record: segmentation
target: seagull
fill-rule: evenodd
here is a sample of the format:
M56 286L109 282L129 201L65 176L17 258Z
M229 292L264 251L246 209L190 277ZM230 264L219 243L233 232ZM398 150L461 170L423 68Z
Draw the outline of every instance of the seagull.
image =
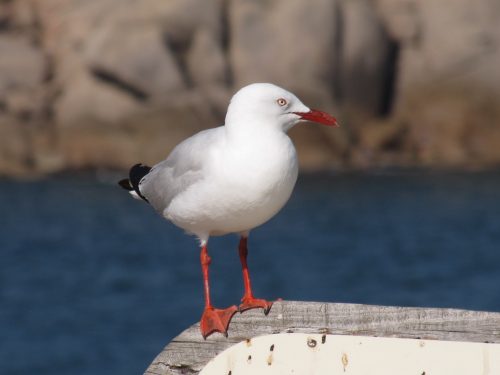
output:
M333 127L338 127L336 119L327 113L306 107L294 94L270 83L254 83L240 89L232 98L228 107L224 125L199 132L177 145L166 159L151 167L139 163L130 168L129 179L120 180L119 184L136 198L146 201L163 217L198 238L200 247L200 258L203 280L205 306L200 322L201 335L205 338L216 331L226 335L230 320L236 312L261 307L267 315L273 303L253 296L247 260L247 241L250 231L272 218L283 207L290 197L298 176L298 162L295 148L287 133L293 126L302 121L310 121ZM233 306L223 309L214 308L210 299L209 268L211 261L207 246L209 237L224 235L236 232L240 237L238 250L243 273L244 294L239 307Z

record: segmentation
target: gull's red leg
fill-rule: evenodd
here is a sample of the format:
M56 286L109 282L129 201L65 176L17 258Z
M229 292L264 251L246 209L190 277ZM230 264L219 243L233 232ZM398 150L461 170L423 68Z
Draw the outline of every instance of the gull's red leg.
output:
M227 331L229 323L232 317L238 309L234 305L225 309L217 309L212 306L210 299L209 276L209 266L211 262L211 258L209 257L206 244L203 244L201 249L200 258L202 270L204 287L205 307L200 323L200 328L202 336L206 339L212 332L219 332L223 334L227 337Z
M242 267L243 278L245 291L239 309L241 312L249 309L256 308L263 308L266 315L268 313L273 303L262 299L258 299L254 298L252 291L250 277L247 262L248 249L247 246L247 236L241 236L239 244L239 255Z

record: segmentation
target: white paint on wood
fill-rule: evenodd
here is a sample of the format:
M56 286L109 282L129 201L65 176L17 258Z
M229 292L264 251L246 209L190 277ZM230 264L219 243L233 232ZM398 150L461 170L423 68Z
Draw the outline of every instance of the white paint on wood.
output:
M257 374L261 375L294 374L322 375L326 374L367 375L409 374L418 375L426 374L433 375L500 375L500 344L457 342L428 340L329 335L297 333L261 336L244 341L232 346L221 353L203 368L199 375L244 375Z

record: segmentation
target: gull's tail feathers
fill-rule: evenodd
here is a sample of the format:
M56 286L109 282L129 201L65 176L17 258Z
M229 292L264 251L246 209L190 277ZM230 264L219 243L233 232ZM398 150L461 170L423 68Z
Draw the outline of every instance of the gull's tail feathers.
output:
M130 192L133 197L137 199L142 199L149 203L146 197L144 197L140 191L139 187L141 180L151 171L151 167L140 164L136 164L130 169L129 174L129 178L120 180L118 183L121 187Z

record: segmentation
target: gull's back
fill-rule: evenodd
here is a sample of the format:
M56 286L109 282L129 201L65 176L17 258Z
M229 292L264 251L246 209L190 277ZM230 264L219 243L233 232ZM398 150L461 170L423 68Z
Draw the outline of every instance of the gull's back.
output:
M220 143L224 142L224 126L205 130L198 133L178 144L166 159L152 167L151 171L142 179L139 185L141 193L147 198L149 202L159 213L163 214L171 202L180 194L186 191L194 185L202 181L207 176L203 172L209 167L211 150L216 149Z

